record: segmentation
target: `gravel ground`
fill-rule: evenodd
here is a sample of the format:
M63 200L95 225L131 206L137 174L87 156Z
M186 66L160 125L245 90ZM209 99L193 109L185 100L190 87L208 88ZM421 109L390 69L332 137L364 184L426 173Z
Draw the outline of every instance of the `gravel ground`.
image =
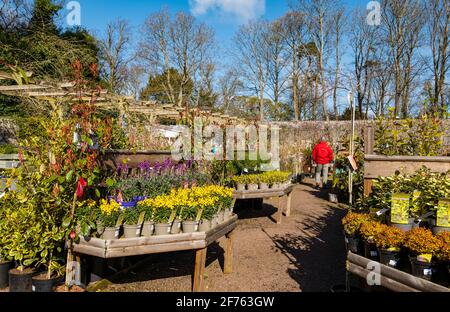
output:
M230 275L222 274L224 241L220 240L208 248L207 264L205 278L206 290L214 292L237 292L241 291L254 292L328 292L331 286L345 283L345 261L346 255L342 231L341 220L345 213L342 209L332 206L325 199L328 194L324 191L316 191L308 184L296 186L293 196L291 218L283 217L283 224L277 225L271 217L276 211L269 201L265 202L262 211L249 208L236 210L240 218L235 237L234 262L234 273ZM113 284L103 290L109 292L153 292L160 291L181 292L190 291L194 264L194 251L150 255L146 264L131 272L124 278L113 280Z

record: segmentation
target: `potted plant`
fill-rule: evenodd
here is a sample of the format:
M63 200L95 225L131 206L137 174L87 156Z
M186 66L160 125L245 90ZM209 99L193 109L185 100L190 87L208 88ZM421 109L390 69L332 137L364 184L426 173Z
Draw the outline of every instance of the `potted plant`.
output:
M448 282L450 275L450 232L442 232L444 233L440 233L437 237L440 241L440 246L439 250L436 254L436 258L438 262L437 267L437 272L439 276L442 276L441 280L447 280Z
M262 190L268 190L270 185L271 185L272 181L272 180L270 176L271 175L263 174L259 176L259 189Z
M199 227L199 221L197 221L198 216L199 212L198 206L193 203L194 204L187 207L183 207L180 212L180 218L182 221L182 229L183 233L190 233L197 232Z
M134 208L127 208L123 210L122 214L124 223L123 227L124 231L124 239L140 237L141 236L142 224L139 224L140 218L140 212L138 209Z
M259 188L259 181L260 183L259 175L255 174L251 174L253 175L247 175L247 189L250 191L257 191Z
M364 250L364 254L366 258L378 261L379 257L378 249L374 242L374 237L383 231L383 225L376 221L370 220L362 223L360 228L360 232L363 239Z
M61 264L53 258L52 254L50 254L49 259L47 263L45 263L46 271L40 274L38 274L32 277L32 288L33 292L53 292L54 288L57 284L63 277L65 273L65 266Z
M4 207L5 207L7 203L4 196L0 201L0 289L8 287L9 283L9 271L12 266L12 258L8 256L7 249L4 247L7 242L8 238L7 234L8 234L7 222L4 221L6 217L4 211L5 211Z
M404 243L404 247L408 249L411 253L410 258L413 275L430 281L433 275L435 261L434 263L433 258L440 248L440 240L434 236L430 230L423 228L416 228L407 233Z
M201 217L201 219L199 225L199 232L206 232L212 229L212 221L214 218L217 212L217 207L206 207L203 211Z
M99 208L99 212L97 222L97 227L101 234L101 238L105 240L119 239L120 226L118 226L118 223L121 223L119 218L121 209L121 207L119 203L112 199L108 202L107 200L102 200Z
M401 248L403 244L405 237L405 232L400 229L392 227L385 225L381 225L381 231L375 234L373 238L374 243L378 247L380 256L380 262L385 265L397 268L401 265Z
M363 246L362 241L359 235L359 231L362 223L370 220L371 219L370 215L350 212L343 218L342 223L344 227L345 240L347 249L356 254L362 254L362 250Z
M153 235L155 227L155 223L153 219L153 213L152 200L150 199L146 199L138 203L138 208L140 212L140 213L144 213L144 223L142 227L142 236L145 237L149 237Z
M170 219L172 214L172 210L165 207L155 207L153 215L153 219L155 223L155 235L166 235L171 234L172 222L171 224Z
M240 175L242 176L237 176L233 177L233 180L235 184L237 192L238 191L245 191L248 181L248 176L244 175Z

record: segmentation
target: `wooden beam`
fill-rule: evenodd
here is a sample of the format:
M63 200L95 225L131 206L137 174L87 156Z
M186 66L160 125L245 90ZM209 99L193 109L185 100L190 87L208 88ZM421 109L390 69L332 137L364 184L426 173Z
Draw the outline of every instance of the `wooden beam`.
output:
M207 248L204 248L196 250L195 262L193 284L193 292L203 292L205 289L204 280L205 268L206 264Z
M232 231L226 235L226 243L224 255L224 274L229 274L233 273L233 246L234 234L234 230Z
M370 125L367 125L365 133L365 154L368 155L373 155L374 153L374 151L375 139L373 126L369 124Z

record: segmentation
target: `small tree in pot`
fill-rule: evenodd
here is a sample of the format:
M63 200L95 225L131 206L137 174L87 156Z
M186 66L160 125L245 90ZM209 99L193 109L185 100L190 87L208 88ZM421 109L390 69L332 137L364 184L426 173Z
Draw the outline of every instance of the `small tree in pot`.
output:
M375 245L379 248L380 258L380 262L385 265L393 267L399 267L401 258L400 253L405 237L405 232L400 229L392 227L385 225L381 225L381 231L375 234L373 238Z
M440 248L441 241L434 236L430 230L422 228L416 228L407 233L405 239L404 246L411 252L410 259L412 265L413 273L415 276L430 280L433 274L434 268L434 263L433 258Z

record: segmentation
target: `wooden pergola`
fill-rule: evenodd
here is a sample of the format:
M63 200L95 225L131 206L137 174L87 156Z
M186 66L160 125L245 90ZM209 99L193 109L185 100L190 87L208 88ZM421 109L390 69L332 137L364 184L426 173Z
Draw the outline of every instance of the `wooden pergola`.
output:
M0 87L0 94L17 97L31 98L44 101L73 100L75 101L81 99L89 101L94 93L96 95L95 104L98 108L108 110L118 109L125 112L143 114L151 120L167 119L177 121L186 116L186 112L195 113L195 116L208 118L209 123L220 125L247 124L247 120L207 110L203 110L196 108L187 110L186 108L172 104L159 103L155 101L139 101L129 96L111 94L106 90L102 90L96 93L81 91L77 90L75 82L68 82L53 84L44 82L39 84L5 85ZM0 71L0 80L9 80L13 77Z

